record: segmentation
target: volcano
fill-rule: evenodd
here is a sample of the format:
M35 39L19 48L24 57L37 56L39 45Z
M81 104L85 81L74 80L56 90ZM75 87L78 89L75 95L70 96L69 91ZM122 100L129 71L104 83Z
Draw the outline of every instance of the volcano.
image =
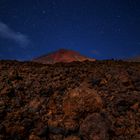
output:
M61 62L66 63L72 62L75 61L79 61L81 62L86 60L91 61L95 61L95 59L86 57L87 56L84 56L77 52L72 50L62 49L59 50L51 53L50 53L46 55L44 55L40 57L34 59L33 62L36 62L46 64L52 64Z

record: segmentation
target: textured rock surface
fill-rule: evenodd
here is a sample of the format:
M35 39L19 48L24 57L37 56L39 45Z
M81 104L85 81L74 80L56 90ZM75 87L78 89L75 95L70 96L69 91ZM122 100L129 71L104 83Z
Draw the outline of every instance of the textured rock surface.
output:
M108 132L109 128L109 124L107 122L107 118L106 118L102 116L98 113L94 113L86 117L86 119L81 123L80 127L80 131L83 137L83 139L87 140L91 139L89 140L109 140Z
M103 61L91 62L87 61L83 62L63 63L59 63L52 65L45 65L36 63L26 62L23 63L15 61L0 61L0 135L0 140L139 140L140 138L140 63L132 63L117 61Z

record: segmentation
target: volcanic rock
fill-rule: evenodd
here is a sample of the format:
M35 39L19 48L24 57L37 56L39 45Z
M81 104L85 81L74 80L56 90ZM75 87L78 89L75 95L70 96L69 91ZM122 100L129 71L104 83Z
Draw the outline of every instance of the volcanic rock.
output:
M96 61L94 62L88 61L65 63L58 63L51 65L47 65L39 63L29 62L5 61L0 61L0 128L0 140L139 140L140 136L140 63L134 63L119 61L105 60L107 61Z
M80 127L80 131L82 135L84 140L109 140L108 130L109 126L110 125L106 123L107 121L106 119L102 117L99 113L94 113L90 115L82 122L82 123Z
M126 61L131 62L140 62L140 55L126 59Z

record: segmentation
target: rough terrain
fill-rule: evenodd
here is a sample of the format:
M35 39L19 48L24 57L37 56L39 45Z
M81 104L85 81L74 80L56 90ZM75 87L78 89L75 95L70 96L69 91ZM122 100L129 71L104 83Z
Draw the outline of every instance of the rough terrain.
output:
M4 61L0 61L0 140L140 140L140 63L134 63L118 61L112 61L101 61L91 62L87 61L83 62L61 63L57 63L53 65L46 65L30 62Z

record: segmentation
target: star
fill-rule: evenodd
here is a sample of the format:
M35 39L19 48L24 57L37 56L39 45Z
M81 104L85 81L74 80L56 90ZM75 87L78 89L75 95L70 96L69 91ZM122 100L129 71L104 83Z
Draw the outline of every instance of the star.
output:
M121 16L119 15L116 16L117 18L121 18Z
M46 10L44 10L43 9L42 14L46 14Z
M36 24L34 22L32 25L33 28L36 28Z
M105 33L104 30L101 30L99 33L102 35Z
M140 42L136 43L140 46Z
M118 27L117 32L120 33L121 31L120 27L119 29Z
M19 17L17 15L13 15L13 18L16 19Z

